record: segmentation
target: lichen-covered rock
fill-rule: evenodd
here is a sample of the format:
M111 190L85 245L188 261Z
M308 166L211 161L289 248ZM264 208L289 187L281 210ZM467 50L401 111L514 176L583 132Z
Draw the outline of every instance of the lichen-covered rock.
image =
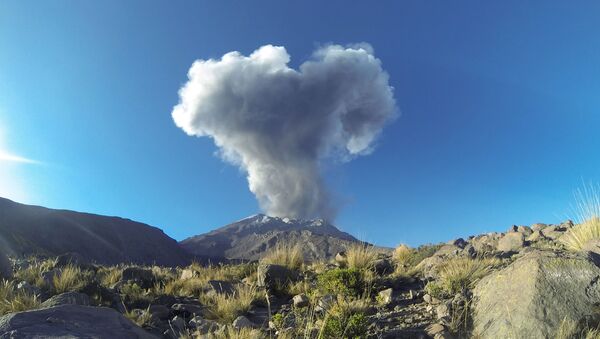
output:
M110 308L73 305L63 305L49 308L23 312L13 313L0 317L0 338L131 338L144 339L157 338L136 325L115 310Z
M592 254L589 256L550 252L534 251L523 256L509 266L482 279L474 290L474 332L482 338L505 338L509 337L528 338L553 338L562 321L566 318L578 322L582 322L598 315L596 306L600 301L600 268L596 265L597 257Z

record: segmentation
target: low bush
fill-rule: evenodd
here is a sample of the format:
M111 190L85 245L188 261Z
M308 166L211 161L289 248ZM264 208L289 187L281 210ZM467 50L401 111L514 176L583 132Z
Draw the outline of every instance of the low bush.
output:
M365 284L362 272L357 269L351 268L346 269L342 268L338 268L322 273L318 275L318 285L320 290L325 293L338 294L357 297L362 295L365 288Z

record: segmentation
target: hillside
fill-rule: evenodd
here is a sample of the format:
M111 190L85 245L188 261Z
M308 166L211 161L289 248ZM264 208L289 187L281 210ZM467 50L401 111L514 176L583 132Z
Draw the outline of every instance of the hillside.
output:
M321 219L307 220L272 217L259 214L238 221L204 234L191 237L182 241L181 246L189 252L196 255L219 258L253 260L257 260L267 251L278 243L302 244L306 260L315 260L332 258L337 252L345 250L349 244L359 242L356 238L349 234L341 231L334 226Z
M117 217L110 217L64 210L58 210L21 204L0 197L0 245L12 256L34 255L55 256L67 253L77 253L94 262L105 264L127 263L168 265L173 266L185 264L188 260L188 255L174 240L157 228L141 223Z

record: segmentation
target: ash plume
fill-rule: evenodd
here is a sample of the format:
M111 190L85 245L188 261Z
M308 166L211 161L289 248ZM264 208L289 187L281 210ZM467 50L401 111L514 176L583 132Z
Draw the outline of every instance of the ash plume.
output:
M347 160L371 152L375 140L386 123L396 115L396 107L392 88L388 82L388 76L368 44L350 46L330 45L316 49L308 61L301 64L297 70L289 67L290 57L284 47L268 45L260 47L247 57L236 51L223 55L221 59L195 60L188 73L188 81L179 91L180 103L173 108L172 114L175 124L189 135L212 138L224 160L239 167L246 173L250 191L256 196L262 209L271 216L299 218L334 218L335 210L320 171L323 160L334 156Z

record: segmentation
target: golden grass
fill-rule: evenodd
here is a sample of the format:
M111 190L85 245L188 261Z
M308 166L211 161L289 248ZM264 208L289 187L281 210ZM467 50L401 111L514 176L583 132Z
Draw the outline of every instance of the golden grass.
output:
M372 268L378 254L374 247L365 243L356 243L349 246L346 252L348 267L360 270L367 270Z
M98 271L97 275L99 278L100 285L110 288L120 281L123 272L123 268L116 266L102 268Z
M211 333L204 335L192 334L188 334L188 336L182 337L179 338L186 339L198 338L207 339L266 339L267 336L257 329L246 328L238 329L231 326L227 326L223 332L219 332Z
M155 294L164 294L178 296L198 297L206 286L209 280L237 281L256 274L255 264L223 265L214 265L202 266L196 263L192 263L187 269L193 270L195 273L193 277L185 279L181 279L172 275L172 280L168 280L162 284L155 287ZM169 276L165 275L166 280L170 278Z
M30 264L27 268L19 270L15 273L15 278L20 280L25 281L32 285L42 288L46 287L42 274L53 269L56 263L56 258L52 259L41 260L34 258L30 258Z
M14 283L6 280L3 280L0 284L0 315L4 315L9 313L18 312L39 308L41 302L34 296L16 290Z
M439 281L441 283L441 287L448 293L452 295L466 289L471 289L478 280L490 273L493 268L498 267L501 263L500 259L494 258L473 259L469 258L454 258L445 262L438 267Z
M281 265L293 270L297 270L301 269L304 263L304 260L302 248L300 244L293 245L286 243L278 243L275 247L266 252L266 255L261 258L261 263Z
M412 249L408 246L404 244L401 244L394 250L393 257L399 265L404 266L402 267L409 266L414 255L414 250Z
M79 267L71 265L67 265L60 270L53 278L52 282L53 282L54 291L57 293L62 293L72 291L78 291L87 285L90 280L90 278L87 272L82 271Z
M218 293L206 294L201 295L201 301L208 306L208 317L229 323L231 323L235 318L248 312L253 302L257 299L258 295L257 291L255 287L243 284L240 284L235 287L233 294L222 294Z
M568 250L577 251L581 251L590 240L600 239L600 185L584 185L583 189L578 190L575 195L576 206L574 208L577 225L570 229L560 240Z
M130 311L126 311L124 315L129 319L139 326L142 327L151 325L152 321L152 316L150 312L149 309L143 310L139 313L134 310Z

